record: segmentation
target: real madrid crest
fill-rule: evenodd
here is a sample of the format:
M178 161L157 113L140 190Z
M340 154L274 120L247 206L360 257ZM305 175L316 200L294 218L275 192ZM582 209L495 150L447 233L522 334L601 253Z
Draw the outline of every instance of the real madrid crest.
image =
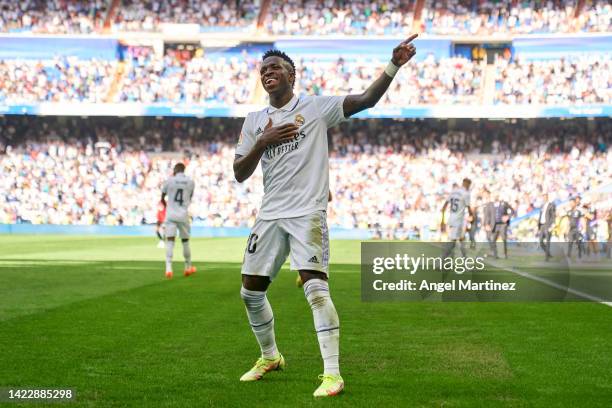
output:
M301 114L297 114L295 117L294 121L295 125L299 127L303 125L305 123L305 119L304 118Z

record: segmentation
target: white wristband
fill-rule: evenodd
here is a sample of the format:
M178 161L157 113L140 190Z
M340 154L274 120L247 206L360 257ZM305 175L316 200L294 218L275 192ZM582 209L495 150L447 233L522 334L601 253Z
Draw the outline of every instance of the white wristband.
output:
M394 78L398 71L399 71L400 67L396 66L392 61L389 61L389 63L385 69L385 74L387 74L390 78Z

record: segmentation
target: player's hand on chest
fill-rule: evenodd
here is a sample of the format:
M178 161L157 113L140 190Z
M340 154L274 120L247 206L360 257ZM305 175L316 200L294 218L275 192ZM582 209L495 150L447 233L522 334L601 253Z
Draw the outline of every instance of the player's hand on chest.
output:
M305 137L305 133L303 127L305 121L302 115L298 114L290 116L284 115L279 115L276 113L272 113L271 115L264 119L266 121L260 125L256 136L265 146L276 145L290 142L294 142Z

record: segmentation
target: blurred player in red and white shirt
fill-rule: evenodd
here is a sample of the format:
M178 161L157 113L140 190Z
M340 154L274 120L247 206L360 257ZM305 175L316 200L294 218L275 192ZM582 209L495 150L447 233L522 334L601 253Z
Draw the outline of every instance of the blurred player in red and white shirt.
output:
M157 217L156 234L159 240L158 248L165 248L164 241L164 224L166 216L166 206L164 202L160 201L157 206Z

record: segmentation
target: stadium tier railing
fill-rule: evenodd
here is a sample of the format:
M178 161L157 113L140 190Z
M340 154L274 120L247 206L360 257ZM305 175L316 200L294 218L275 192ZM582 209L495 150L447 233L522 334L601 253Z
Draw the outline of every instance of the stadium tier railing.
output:
M129 226L89 225L68 225L34 224L21 223L19 224L0 224L0 234L37 234L60 235L99 235L122 236L142 236L155 237L155 225ZM241 227L215 227L193 226L191 232L191 237L206 238L237 237L248 237L251 228ZM359 239L364 240L372 238L373 234L370 230L339 228L332 227L330 230L330 236L334 239Z
M371 108L354 116L361 119L370 118L490 118L494 119L513 118L521 119L538 118L612 117L612 105L604 104L561 106L539 105L510 105L497 104L493 105L416 105L408 107L379 107ZM201 105L183 105L163 104L147 105L136 103L101 103L97 104L74 102L64 103L16 104L0 105L0 114L11 115L77 116L116 116L120 117L137 116L162 117L246 117L248 112L264 109L265 105L237 105L231 106L219 104Z

